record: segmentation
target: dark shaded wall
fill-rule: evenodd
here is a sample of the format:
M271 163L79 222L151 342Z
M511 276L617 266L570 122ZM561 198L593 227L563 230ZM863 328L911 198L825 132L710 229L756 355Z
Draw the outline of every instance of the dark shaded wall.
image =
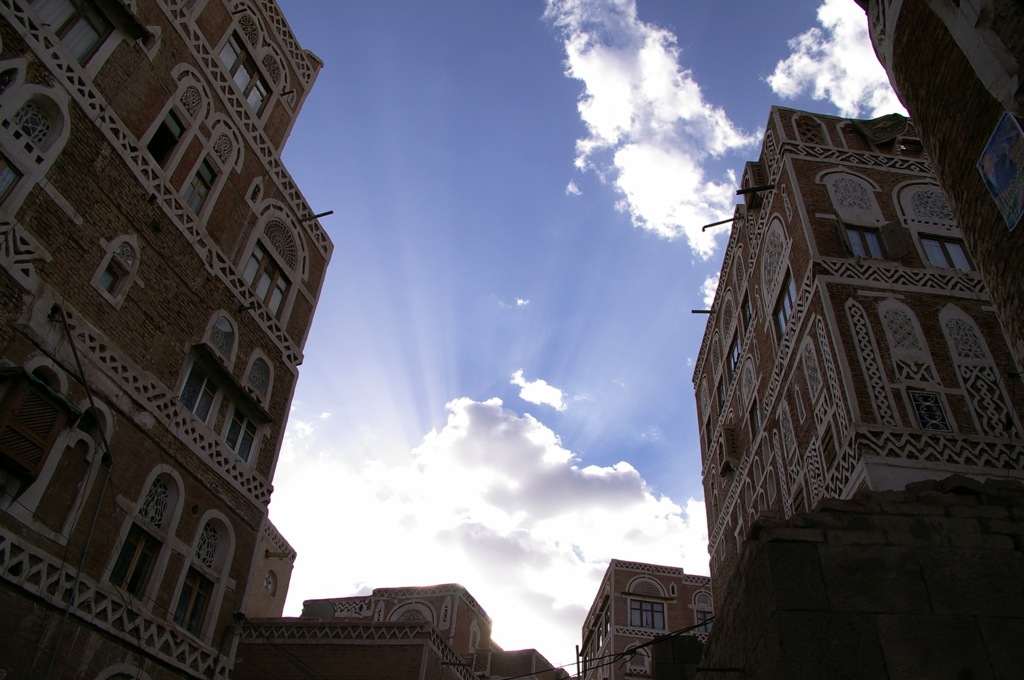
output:
M993 480L983 484L958 476L910 485L906 491L863 493L848 501L825 499L814 511L784 520L760 520L743 548L731 595L719 611L705 650L704 668L745 668L745 679L820 678L870 680L893 680L909 678L995 680L1021 678L1024 665L1024 527L1024 485Z

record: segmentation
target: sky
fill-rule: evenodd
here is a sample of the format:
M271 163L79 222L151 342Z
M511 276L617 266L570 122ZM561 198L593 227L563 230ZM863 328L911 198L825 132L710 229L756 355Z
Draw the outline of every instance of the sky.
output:
M302 45L326 62L284 149L284 160L315 212L335 211L321 220L336 246L307 344L274 483L270 517L298 553L284 614L298 616L303 600L368 594L373 588L462 583L493 619L493 639L505 649L536 648L555 664L574 664L580 628L610 558L665 564L708 574L707 536L692 374L707 317L690 311L710 307L728 233L725 227L701 232L702 225L731 216L741 167L759 154L760 138L772 104L864 118L902 110L867 42L865 15L852 0L735 0L277 0Z

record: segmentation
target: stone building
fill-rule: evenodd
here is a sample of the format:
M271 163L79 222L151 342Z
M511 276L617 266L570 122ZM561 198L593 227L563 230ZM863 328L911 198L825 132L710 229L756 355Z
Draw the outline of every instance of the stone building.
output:
M237 613L280 614L295 553L267 520L267 510L285 422L332 244L280 160L281 149L322 64L299 45L275 3L269 0L7 0L0 7L0 444L0 678L224 678L233 664Z
M1021 399L1012 386L1019 369L955 220L932 173L913 124L900 116L857 121L774 107L771 111L760 157L746 166L743 178L745 204L737 207L719 283L693 376L702 435L702 459L716 609L726 597L737 555L756 517L786 517L812 509L822 498L848 498L859 490L902 489L908 482L960 473L976 477L1020 477Z
M567 672L553 667L536 649L505 651L491 639L491 619L471 594L460 584L446 584L434 586L374 589L370 595L305 601L301 618L249 619L240 626L239 661L233 678L307 678L310 667L316 669L316 677L350 680L373 680L383 677L459 680L533 677L554 680L568 678Z
M711 629L713 615L711 579L705 576L687 574L680 568L612 559L609 564L583 626L580 653L581 680L617 680L652 677L655 653L654 642L672 633L683 631L703 641Z
M867 11L871 40L894 88L916 124L938 180L950 200L951 209L963 231L968 250L990 290L992 303L1008 334L1019 361L1024 357L1024 288L1020 283L1021 263L1024 259L1024 231L1020 217L1024 199L1024 137L1020 133L1020 122L1024 116L1024 83L1020 72L1024 57L1024 7L1015 0L856 0ZM1003 217L985 180L982 156L999 123L1017 131L1009 137L1016 145L1003 159L1004 197L1016 205L1015 217Z

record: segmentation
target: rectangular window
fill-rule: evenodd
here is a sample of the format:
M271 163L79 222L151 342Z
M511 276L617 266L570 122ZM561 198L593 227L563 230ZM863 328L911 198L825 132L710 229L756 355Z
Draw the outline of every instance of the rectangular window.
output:
M941 399L938 393L919 390L907 390L921 429L929 431L953 432L948 419Z
M741 304L741 316L743 324L743 329L745 333L749 328L752 320L752 310L750 302L749 295L745 294Z
M0 202L6 199L9 194L20 178L21 174L6 158L0 155Z
M247 50L237 34L231 34L221 51L220 59L224 67L240 90L251 108L258 114L262 112L269 93L269 87L257 68L256 63Z
M712 612L704 610L695 610L695 616L697 625L696 632L701 633L708 633L711 631L713 615Z
M194 213L198 215L216 179L216 174L213 168L208 161L204 159L200 164L195 175L190 183L186 188L184 197L186 202Z
M137 525L133 524L119 554L111 573L110 581L114 585L125 590L129 594L133 596L141 595L146 585L153 564L160 547L159 541Z
M878 231L874 229L858 227L847 226L846 231L853 254L857 256L883 260L884 256Z
M147 150L158 164L163 165L182 136L185 128L173 110L169 110L164 119L160 124L147 145Z
M795 285L789 272L787 272L782 288L773 313L775 325L777 331L780 339L785 332L788 322L792 315L795 304L796 294Z
M634 627L638 627L661 630L665 630L665 621L664 604L660 602L654 602L638 600L630 600L630 625Z
M44 23L48 24L77 60L84 65L95 52L101 43L113 31L113 26L99 10L93 0L36 0L31 4Z
M190 633L198 635L203 622L208 604L212 594L213 585L211 581L200 573L194 568L189 568L174 613L174 621L185 628Z
M226 443L243 461L248 461L255 441L257 430L255 423L245 416L239 409L235 407L225 438Z
M279 317L282 303L286 297L289 286L289 282L277 264L261 244L257 243L243 273L243 278L253 291L268 308L275 317Z
M752 441L760 433L761 424L759 410L757 400L758 399L754 398L749 411L749 422Z
M737 368L741 357L742 349L738 334L734 334L732 341L730 345L727 360L728 375L730 382L734 379Z
M723 382L720 380L718 383L716 391L717 393L717 401L719 413L724 409L725 403L725 390Z
M973 270L961 241L940 239L922 236L921 242L928 260L934 266L945 268L954 268L966 271Z
M182 403L199 418L205 423L208 418L213 402L218 390L217 386L207 374L198 365L193 365L180 396Z

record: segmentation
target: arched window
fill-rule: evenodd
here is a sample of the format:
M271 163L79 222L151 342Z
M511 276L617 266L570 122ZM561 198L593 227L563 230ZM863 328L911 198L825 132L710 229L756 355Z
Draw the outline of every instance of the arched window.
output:
M216 602L220 599L223 578L228 566L231 550L231 539L226 527L220 520L210 519L203 524L196 537L191 562L184 576L173 613L173 621L190 633L203 638L215 618Z
M92 284L108 302L117 307L122 303L132 285L137 282L142 285L142 281L137 278L139 263L137 238L133 235L120 237L108 243L100 241L107 251L92 279Z
M1020 424L1005 388L1005 382L993 359L983 335L974 320L960 308L951 303L940 312L940 319L950 353L963 393L967 396L976 429L979 434L1010 437L1014 432L1020 432Z
M210 326L207 337L210 344L224 360L230 362L233 356L236 342L236 334L234 325L225 315L219 314Z
M264 397L267 395L270 385L271 371L269 363L265 360L261 358L256 358L250 367L246 382L248 386L254 390L259 395Z
M162 570L161 553L177 518L179 494L177 481L167 472L158 475L153 479L138 505L137 513L129 527L125 538L110 573L110 583L134 597L141 597L155 588L154 574Z

